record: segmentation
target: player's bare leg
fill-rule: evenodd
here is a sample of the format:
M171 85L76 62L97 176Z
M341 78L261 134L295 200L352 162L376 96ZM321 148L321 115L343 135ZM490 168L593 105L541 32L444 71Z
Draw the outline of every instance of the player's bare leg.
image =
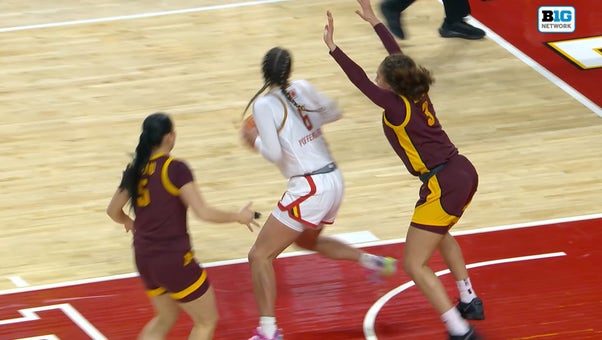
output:
M215 296L214 289L210 286L206 293L197 299L193 301L181 304L180 306L190 317L193 321L194 325L189 335L189 340L209 340L213 339L213 335L219 318Z
M442 283L428 265L428 262L434 252L440 245L446 235L420 229L410 226L406 239L406 245L403 262L403 267L405 271L412 279L434 309L441 315L441 319L445 324L450 336L460 336L466 334L472 334L473 330L469 324L462 317L460 313L451 302Z
M328 236L320 235L323 229L305 229L299 236L295 242L295 244L304 249L318 252L321 255L328 258L336 260L342 260L359 261L362 251L356 248L350 246L338 240Z
M460 300L456 307L460 312L463 318L471 320L485 320L483 301L477 296L470 280L461 248L451 234L447 233L440 244L439 251L443 258L447 266L450 270L455 280L460 296Z
M439 251L445 262L447 266L450 270L453 276L456 281L463 280L468 278L468 273L461 249L457 242L451 234L447 233L443 238L439 246Z
M172 299L168 294L164 294L151 298L151 301L155 310L155 315L144 327L138 338L141 340L159 340L164 339L177 320L179 315L180 310L177 302Z
M317 229L305 229L295 242L299 247L317 252L321 255L328 258L336 260L347 260L357 262L365 268L371 271L375 279L392 275L396 272L397 265L397 261L393 258L374 255L360 250L331 237L321 235L322 228Z
M276 281L273 266L273 260L293 242L301 233L286 226L270 215L261 230L256 240L249 253L248 258L251 270L254 294L260 317L260 328L261 332L270 338L278 332L275 316L276 286Z

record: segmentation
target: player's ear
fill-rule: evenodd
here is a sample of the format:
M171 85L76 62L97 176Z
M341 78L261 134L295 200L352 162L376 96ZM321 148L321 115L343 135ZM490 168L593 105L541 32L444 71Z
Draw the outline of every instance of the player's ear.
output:
M163 139L162 143L165 144L165 143L173 145L175 144L176 134L175 130L173 130L167 134L164 137L163 135Z

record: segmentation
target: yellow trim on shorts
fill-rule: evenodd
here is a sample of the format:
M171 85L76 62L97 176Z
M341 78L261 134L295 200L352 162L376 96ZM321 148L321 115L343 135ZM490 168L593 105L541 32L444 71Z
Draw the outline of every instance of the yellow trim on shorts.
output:
M292 207L291 211L294 217L299 218L300 218L299 207L298 205Z
M430 193L426 198L426 202L416 207L412 219L412 223L428 226L441 227L446 227L454 225L459 220L458 216L448 214L443 208L441 204L441 189L437 177L433 176L429 180L427 184L430 191Z
M179 196L179 190L170 180L168 176L168 168L173 159L174 158L170 157L165 162L162 168L161 173L161 180L163 185L167 191L171 194L175 196Z
M207 274L205 269L203 269L202 273L198 280L196 281L191 285L185 289L181 291L175 293L171 293L169 294L173 299L180 300L184 298L195 291L204 284L207 278Z
M146 293L149 298L151 298L159 296L163 294L167 291L164 287L160 287L155 289L149 290L147 290Z
M183 260L184 260L183 266L186 266L191 263L194 258L194 254L190 251L183 256Z

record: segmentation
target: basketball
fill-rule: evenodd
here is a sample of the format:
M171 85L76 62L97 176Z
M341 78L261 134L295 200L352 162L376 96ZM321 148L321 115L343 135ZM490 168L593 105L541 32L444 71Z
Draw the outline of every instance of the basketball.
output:
M244 119L241 129L242 138L245 144L252 149L254 149L254 144L258 134L254 120L253 116L251 115Z
M244 119L243 124L243 130L251 130L255 128L256 127L255 124L254 119L252 115L251 115Z

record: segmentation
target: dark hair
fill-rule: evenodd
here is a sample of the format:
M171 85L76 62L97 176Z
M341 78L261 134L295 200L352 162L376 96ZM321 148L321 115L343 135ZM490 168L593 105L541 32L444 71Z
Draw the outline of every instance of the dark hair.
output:
M135 154L133 160L128 166L124 172L119 188L126 189L129 194L131 207L134 207L138 196L138 184L142 175L143 171L149 160L152 152L154 148L160 145L165 135L173 131L173 124L169 116L165 113L157 112L146 117L142 124L142 131L140 135L138 144L135 150Z
M393 54L386 57L380 65L379 70L384 79L395 93L406 97L413 101L418 100L428 93L430 86L434 81L429 70L415 63L413 59L403 54Z
M280 47L273 47L265 55L262 62L262 69L264 81L263 85L248 103L243 112L243 117L250 106L256 98L270 86L275 85L279 86L281 92L285 97L289 101L300 111L309 111L302 105L298 104L290 94L285 90L288 86L288 81L292 67L292 58L289 51Z

